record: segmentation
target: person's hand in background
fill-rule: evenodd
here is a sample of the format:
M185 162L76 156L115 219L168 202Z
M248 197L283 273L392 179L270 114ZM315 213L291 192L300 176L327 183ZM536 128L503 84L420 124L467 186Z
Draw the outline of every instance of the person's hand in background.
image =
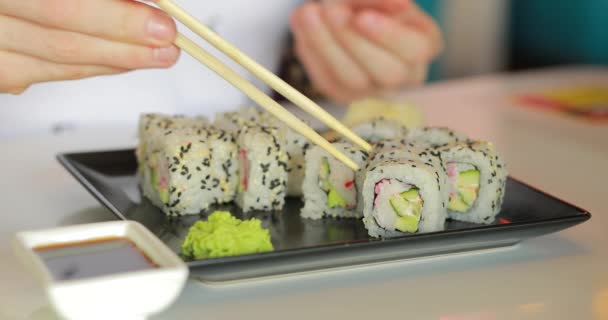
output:
M294 11L289 21L295 38L295 50L314 86L327 97L339 103L346 103L365 96L381 94L385 92L421 83L426 79L428 65L438 55L442 48L442 38L439 28L433 20L413 3L408 0L327 0L320 2L307 2Z
M176 35L176 27L174 21L158 9L139 2L120 0L0 0L0 93L20 93L32 84L46 81L78 79L93 76L118 73L141 68L160 68L172 66L178 58L179 50L172 44Z

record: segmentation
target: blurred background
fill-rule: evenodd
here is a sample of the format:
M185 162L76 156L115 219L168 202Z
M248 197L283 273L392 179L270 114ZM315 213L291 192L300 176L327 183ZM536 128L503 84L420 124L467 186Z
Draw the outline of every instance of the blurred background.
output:
M608 0L411 0L416 2L439 23L445 39L443 54L432 64L428 78L429 83L484 74L525 70L564 65L608 65ZM127 74L113 78L100 77L72 83L68 86L48 84L41 88L32 88L39 92L28 97L6 96L0 102L0 138L48 130L59 133L82 126L115 126L121 124L134 126L143 105L148 112L186 113L201 111L200 101L213 101L204 109L219 111L228 106L234 107L246 101L241 95L225 94L224 87L234 90L219 77L211 89L202 90L198 81L208 81L207 74L195 60L187 58L170 70L147 70L136 73L152 75L148 77ZM280 55L280 34L288 35L288 29L271 28L272 32L277 33L277 47L253 58L264 57L263 65L273 65ZM243 31L244 26L230 26L226 18L218 32L232 36ZM255 37L240 37L243 51L257 46ZM222 20L214 15L200 19L216 28ZM168 88L152 95L148 89L156 84ZM608 97L608 90L604 88L595 96ZM249 23L259 18L257 12L242 14L253 16ZM202 5L198 0L185 0L181 2ZM113 90L110 94L96 89L107 87ZM288 24L286 15L281 23ZM117 86L118 82L130 85ZM187 73L191 78L184 80Z
M444 53L432 67L429 81L434 81L486 73L561 65L582 64L608 64L608 0L497 0L488 1L468 0L416 0L419 4L439 22L444 33L446 44Z

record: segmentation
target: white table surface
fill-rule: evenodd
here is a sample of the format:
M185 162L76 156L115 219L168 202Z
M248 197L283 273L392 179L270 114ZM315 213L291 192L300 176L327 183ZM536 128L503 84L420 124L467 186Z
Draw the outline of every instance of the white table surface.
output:
M449 126L475 137L494 142L505 157L511 174L533 185L590 211L593 216L590 221L561 232L525 241L514 247L485 252L477 252L406 261L220 286L206 285L191 279L175 305L154 319L235 319L240 318L291 319L340 318L358 319L391 318L406 319L608 319L608 206L603 202L608 200L608 125L593 125L570 117L512 106L507 99L515 93L563 84L598 82L608 85L608 69L588 68L547 69L533 73L495 75L441 83L410 92L404 95L423 109L428 124ZM135 130L131 128L106 128L77 131L59 135L33 136L0 141L2 178L0 184L1 213L0 236L0 319L55 319L54 315L38 285L14 258L9 241L12 234L22 230L107 220L114 218L54 160L57 152L108 149L133 146Z

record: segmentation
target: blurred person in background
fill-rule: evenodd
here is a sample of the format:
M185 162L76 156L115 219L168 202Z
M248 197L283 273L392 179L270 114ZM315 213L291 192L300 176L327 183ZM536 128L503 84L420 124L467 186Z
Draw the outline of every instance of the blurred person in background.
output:
M215 112L230 110L247 103L247 99L229 84L188 56L179 57L180 51L172 44L177 32L175 22L161 11L145 3L120 0L36 0L24 1L0 0L0 136L47 130L57 126L78 126L134 124L140 112L159 112L209 115ZM274 72L279 72L288 81L307 94L343 104L365 96L378 95L422 83L426 77L428 66L442 49L442 38L437 24L413 2L406 0L347 0L301 1L269 0L258 2L227 0L223 1L181 1L180 5L237 47ZM289 30L292 34L290 45L286 46L284 41ZM240 73L252 82L262 84L247 73ZM233 68L238 65L222 56L223 61ZM183 33L196 40L196 36L184 28ZM198 41L205 49L210 46Z

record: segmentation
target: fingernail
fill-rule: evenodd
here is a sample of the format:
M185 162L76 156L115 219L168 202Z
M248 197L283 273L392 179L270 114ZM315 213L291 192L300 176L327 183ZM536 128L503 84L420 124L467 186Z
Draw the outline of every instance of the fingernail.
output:
M175 61L177 57L179 52L177 48L173 46L162 48L157 48L153 49L153 57L155 61L162 65L168 64L173 62Z
M171 19L166 16L162 14L155 14L149 18L146 24L146 31L148 35L158 40L165 40L170 41L172 36L173 36L174 30L172 26Z

